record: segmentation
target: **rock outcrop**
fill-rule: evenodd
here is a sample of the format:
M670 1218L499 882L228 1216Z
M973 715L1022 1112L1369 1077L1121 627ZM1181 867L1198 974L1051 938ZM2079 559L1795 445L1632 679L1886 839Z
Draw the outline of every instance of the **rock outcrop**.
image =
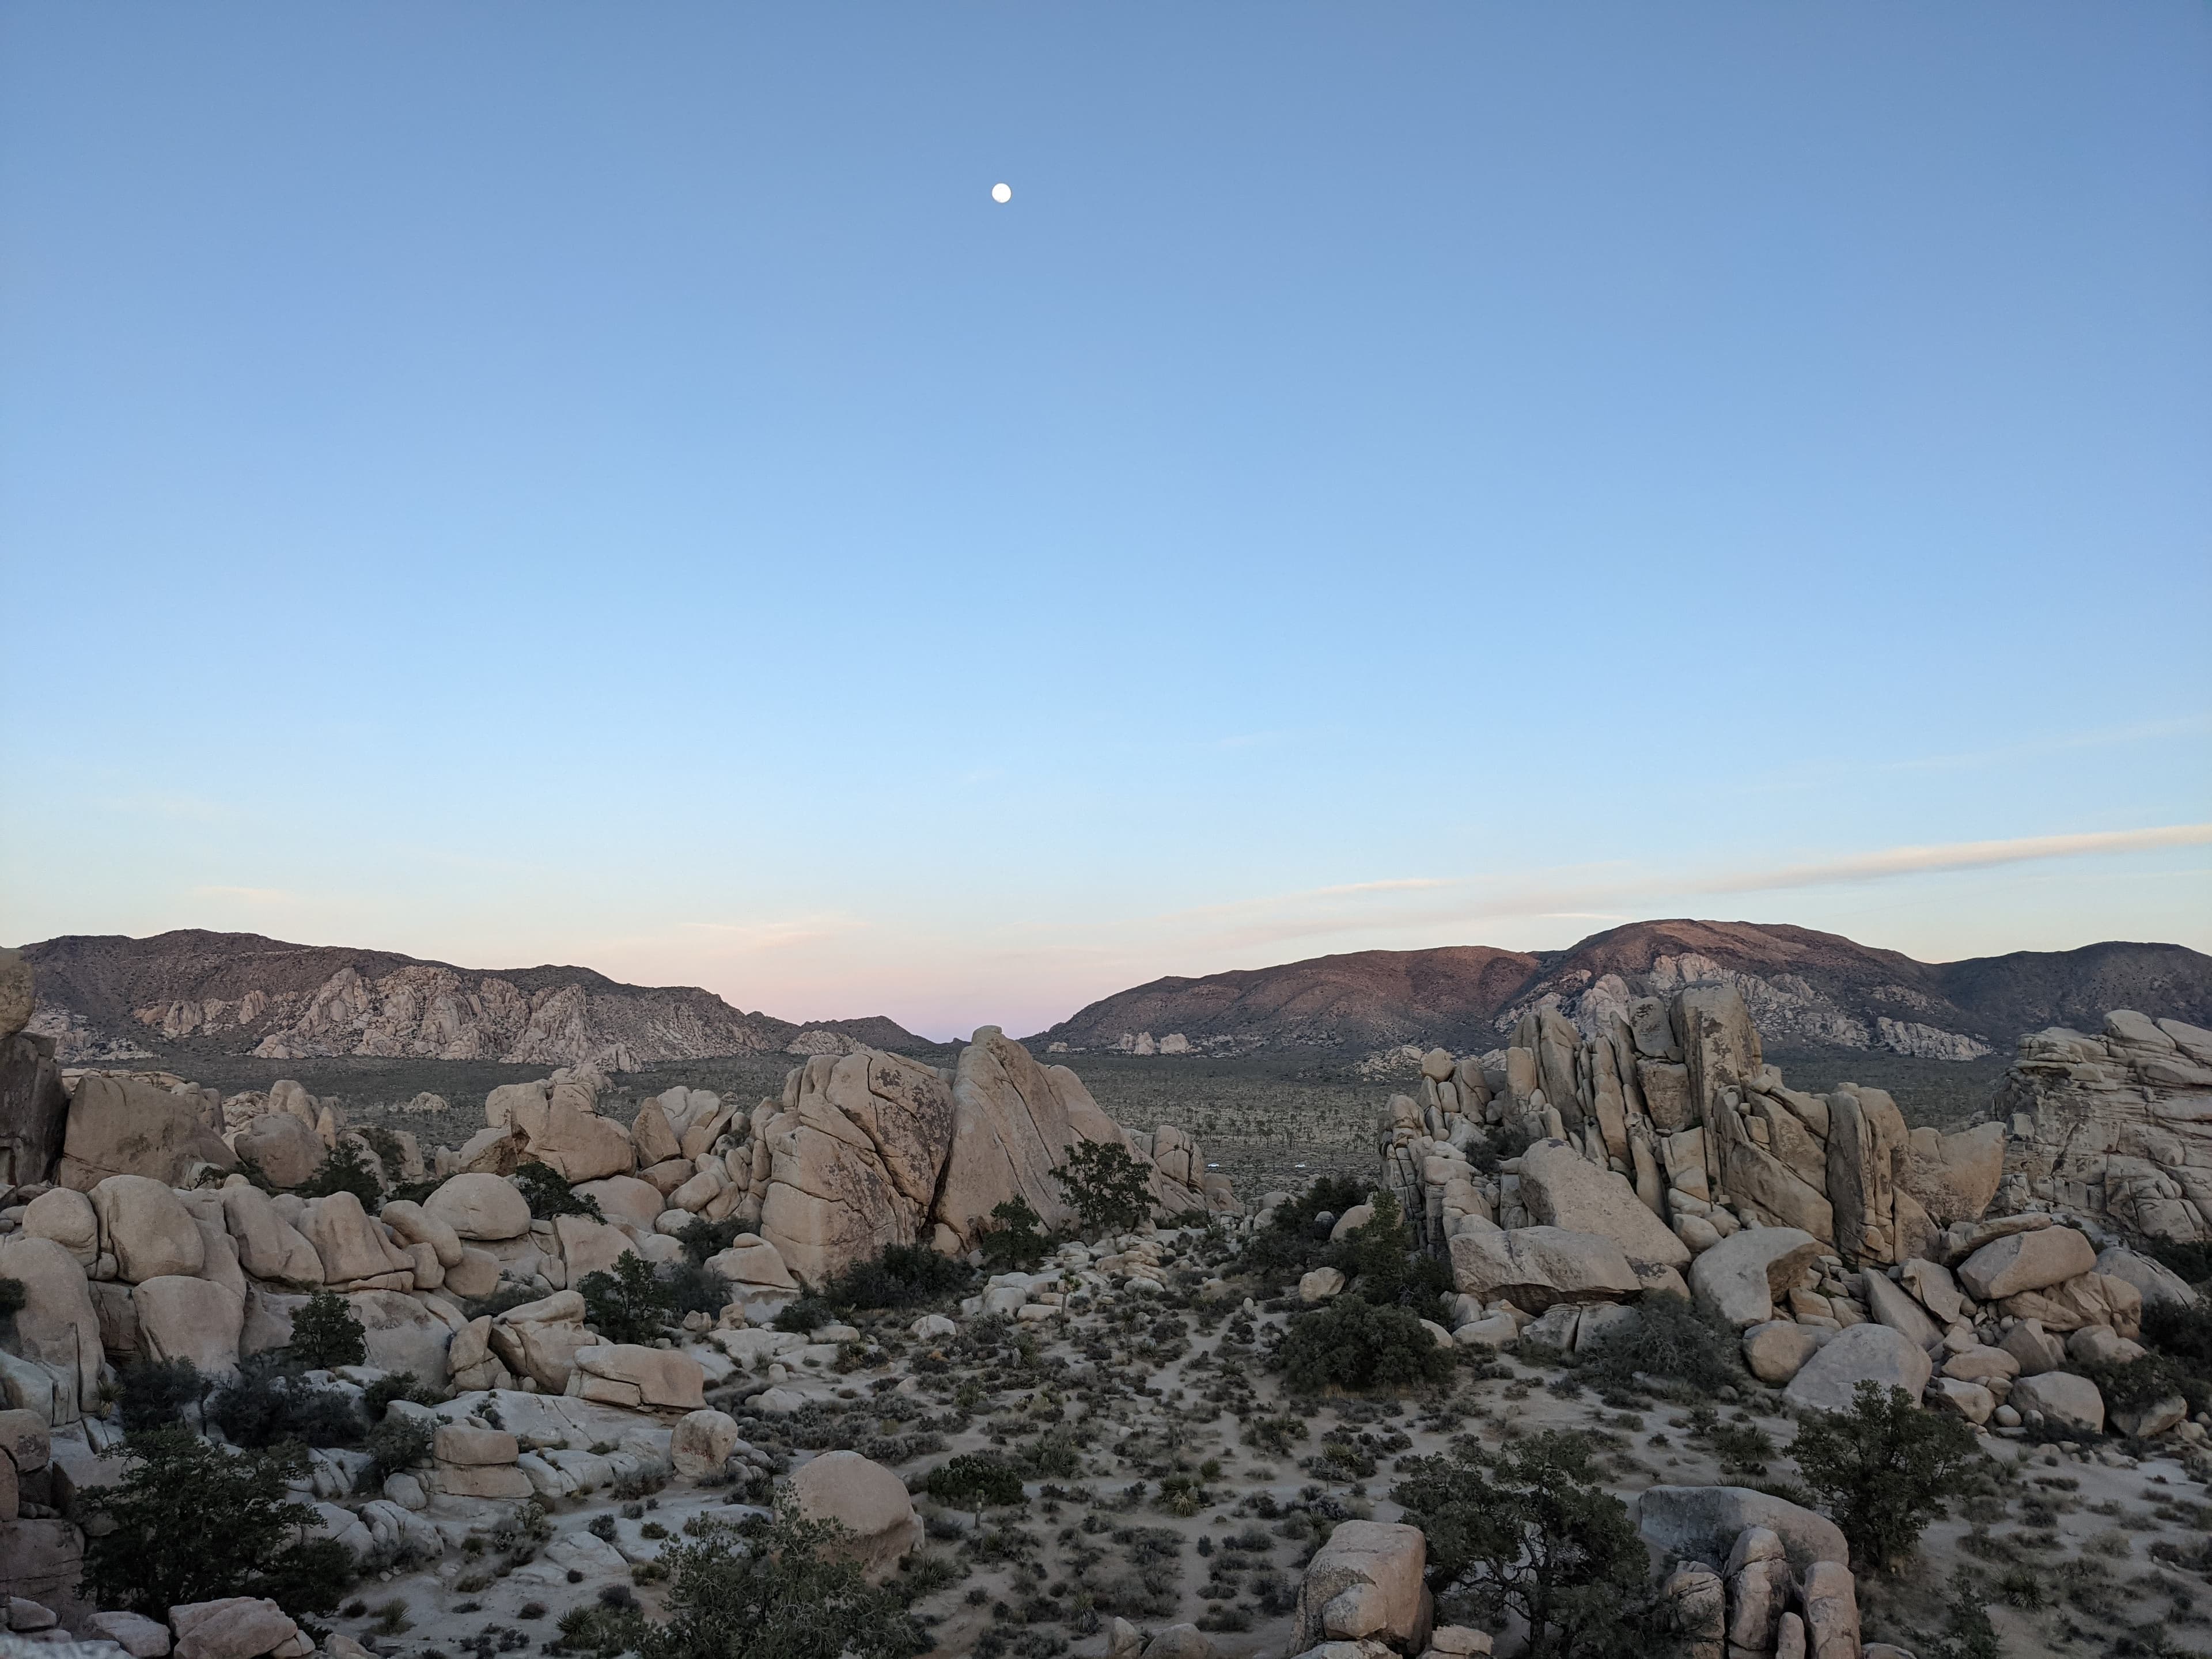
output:
M2130 1237L2185 1243L2212 1240L2212 1030L2119 1009L2108 1014L2098 1036L2054 1026L2024 1037L1996 1103L1993 1131L2004 1135L2004 1202L2012 1209L2047 1203L2109 1222Z

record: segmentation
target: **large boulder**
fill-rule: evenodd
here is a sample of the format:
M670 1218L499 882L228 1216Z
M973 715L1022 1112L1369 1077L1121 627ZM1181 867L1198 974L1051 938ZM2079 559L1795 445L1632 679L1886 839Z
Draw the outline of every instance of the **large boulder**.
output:
M2014 1382L2005 1402L2025 1418L2031 1413L2039 1413L2046 1427L2080 1435L2100 1434L2105 1427L2105 1403L2095 1384L2084 1376L2058 1370L2023 1376Z
M225 1224L235 1245L240 1267L246 1273L259 1279L300 1285L320 1285L325 1277L320 1256L307 1238L282 1218L266 1194L249 1184L223 1188L222 1204Z
M290 1112L266 1112L256 1117L237 1133L231 1145L240 1158L257 1168L271 1186L285 1189L299 1187L313 1177L328 1152L314 1128Z
M1774 1320L1754 1325L1744 1330L1741 1342L1747 1366L1763 1382L1778 1386L1788 1383L1820 1348L1824 1332L1786 1320Z
M326 1283L335 1285L392 1278L392 1288L411 1288L413 1262L366 1213L356 1194L342 1189L309 1202L302 1231L317 1252ZM408 1276L404 1286L395 1282L401 1273Z
M2018 1319L2037 1319L2051 1330L2069 1332L2086 1326L2109 1325L2118 1335L2132 1339L2140 1334L2142 1296L2127 1279L2090 1272L2041 1290L2023 1291L2004 1298L1999 1305L2004 1312Z
M767 1119L760 1133L770 1158L757 1230L791 1268L816 1283L891 1244L911 1245L930 1236L929 1212L955 1137L954 1094L936 1072L903 1057L862 1048L843 1056L816 1055L789 1074L780 1109ZM947 1185L947 1202L963 1202L957 1187Z
M1716 1318L1740 1329L1773 1320L1776 1300L1798 1284L1807 1268L1817 1261L1822 1249L1820 1241L1801 1229L1778 1228L1745 1228L1698 1255L1690 1268L1689 1285L1692 1301Z
M27 1025L36 1009L34 972L15 948L0 948L0 1039L12 1038Z
M1595 1164L1564 1140L1544 1140L1531 1146L1522 1154L1520 1188L1525 1206L1538 1224L1610 1237L1632 1261L1656 1262L1680 1269L1691 1264L1691 1252L1680 1238L1638 1199L1634 1188L1621 1176Z
M240 1596L170 1607L169 1619L174 1638L173 1659L304 1659L314 1650L313 1642L273 1601Z
M578 1196L596 1200L605 1220L651 1231L665 1206L660 1191L648 1182L627 1175L617 1175L581 1183L574 1189Z
M237 1369L245 1312L245 1297L207 1279L185 1276L164 1276L147 1279L136 1285L131 1297L143 1352L148 1358L157 1360L188 1359L207 1376L222 1376Z
M426 1213L449 1227L460 1240L499 1242L519 1237L528 1232L532 1218L526 1200L513 1184L501 1176L487 1173L463 1173L446 1180L422 1203Z
M1833 1210L1837 1248L1846 1260L1881 1264L1899 1261L1917 1250L1899 1248L1895 1202L1895 1165L1910 1134L1893 1099L1882 1090L1845 1085L1827 1096L1830 1128L1826 1144L1826 1194Z
M70 1102L51 1038L20 1031L0 1037L0 1179L18 1186L48 1180L64 1143Z
M392 1200L381 1206L377 1218L391 1230L403 1247L421 1243L429 1246L441 1266L448 1269L461 1264L465 1249L458 1232L446 1221L432 1214L419 1203L405 1200Z
M628 1344L605 1344L580 1347L574 1354L574 1369L566 1391L606 1404L692 1411L703 1408L703 1370L697 1360L679 1351Z
M87 1270L95 1266L100 1249L99 1218L88 1195L69 1188L54 1188L31 1201L19 1222L19 1231L23 1237L47 1238L62 1246Z
M1779 1538L1789 1559L1802 1566L1814 1561L1848 1562L1848 1547L1838 1527L1825 1516L1765 1492L1734 1486L1655 1486L1632 1501L1638 1531L1659 1553L1716 1563L1727 1560L1741 1534L1752 1527L1767 1528Z
M1843 1412L1850 1408L1858 1382L1869 1380L1887 1388L1901 1388L1917 1402L1934 1370L1929 1355L1905 1335L1884 1324L1869 1322L1843 1329L1821 1347L1796 1374L1784 1392L1788 1401L1800 1408Z
M1455 1291L1489 1301L1504 1299L1529 1313L1541 1313L1556 1304L1630 1300L1640 1295L1644 1285L1616 1241L1605 1236L1544 1226L1504 1230L1486 1224L1468 1226L1451 1237L1449 1247Z
M1877 1270L1869 1270L1863 1275L1867 1307L1874 1320L1899 1332L1923 1350L1932 1349L1942 1339L1942 1333L1917 1300Z
M90 1200L100 1222L103 1248L115 1255L118 1276L131 1284L168 1275L198 1275L204 1264L204 1243L190 1214L173 1190L165 1183L143 1176L122 1175L105 1178L91 1189Z
M21 1280L26 1291L25 1305L15 1316L15 1351L48 1378L52 1392L46 1404L50 1421L58 1425L77 1421L80 1401L95 1398L104 1356L99 1319L91 1298L84 1268L53 1240L18 1236L0 1239L0 1276ZM10 1378L9 1405L30 1407L32 1401L15 1399L15 1383Z
M446 1308L447 1319L432 1313L437 1299L421 1297L391 1290L352 1291L346 1298L363 1328L368 1364L390 1372L410 1371L425 1388L442 1389L449 1379L446 1357L454 1328L462 1322L458 1313Z
M2158 1305L2187 1307L2195 1305L2198 1294L2186 1281L2160 1263L2124 1247L2112 1246L2098 1253L2094 1267L2098 1274L2123 1280L2136 1288L2145 1307Z
M628 1130L619 1123L597 1115L592 1088L556 1082L542 1103L532 1097L515 1103L512 1127L523 1136L528 1156L544 1163L572 1184L627 1173L635 1167L635 1151Z
M490 1350L514 1373L534 1379L541 1390L552 1394L567 1393L579 1351L596 1344L597 1339L583 1324L586 1310L582 1295L573 1290L566 1290L497 1314L490 1330Z
M1307 1566L1297 1601L1297 1644L1304 1649L1325 1641L1358 1642L1372 1639L1408 1654L1424 1650L1432 1622L1433 1603L1425 1582L1427 1540L1418 1527L1355 1520L1340 1523Z
M833 1450L816 1457L799 1469L790 1483L791 1503L799 1514L811 1519L834 1521L845 1527L849 1535L844 1547L872 1583L881 1583L896 1573L899 1561L919 1542L922 1531L905 1485L895 1473L852 1450Z
M1979 1220L1996 1194L2003 1171L2005 1133L2003 1124L1993 1121L1951 1135L1927 1127L1911 1131L1897 1174L1898 1185L1916 1199L1936 1226Z
M2084 1235L2071 1228L2052 1227L2035 1231L2012 1234L1979 1248L1958 1267L1958 1278L1970 1294L1981 1302L1996 1300L2052 1286L2095 1270L2097 1252Z
M741 1438L737 1423L726 1413L704 1408L690 1412L677 1422L672 1432L670 1455L672 1468L678 1476L696 1480L721 1474Z
M175 1093L148 1079L87 1074L80 1079L70 1105L63 1152L55 1173L58 1183L87 1191L113 1175L139 1175L169 1186L190 1184L198 1166L208 1164L228 1173L238 1168L237 1158L207 1118L208 1108L200 1096Z

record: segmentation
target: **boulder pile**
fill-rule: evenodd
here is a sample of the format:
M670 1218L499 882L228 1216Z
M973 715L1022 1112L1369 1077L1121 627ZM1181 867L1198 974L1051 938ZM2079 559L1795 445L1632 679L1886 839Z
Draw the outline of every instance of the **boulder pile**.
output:
M1419 1096L1393 1096L1377 1123L1382 1178L1432 1250L1449 1260L1459 1294L1452 1336L1461 1346L1581 1347L1636 1319L1631 1304L1650 1294L1682 1296L1739 1333L1747 1368L1802 1409L1844 1409L1862 1380L1901 1388L1925 1405L2003 1431L2104 1432L2108 1415L2094 1382L2067 1368L2136 1359L2144 1297L2193 1300L2184 1281L2123 1241L2128 1234L2195 1238L2203 1219L2192 1193L2212 1169L2212 1094L2189 1095L2212 1034L2115 1012L2103 1040L2049 1031L2025 1040L2004 1097L2024 1109L1954 1135L1907 1127L1884 1091L1846 1084L1822 1097L1790 1090L1770 1065L1733 987L1692 984L1666 1002L1644 998L1589 1038L1548 1007L1523 1017L1510 1046L1492 1058L1425 1054ZM2206 1438L2177 1394L2111 1425L2123 1432ZM1497 1156L1509 1126L1534 1139L1515 1156ZM1984 1218L2001 1186L2017 1212Z

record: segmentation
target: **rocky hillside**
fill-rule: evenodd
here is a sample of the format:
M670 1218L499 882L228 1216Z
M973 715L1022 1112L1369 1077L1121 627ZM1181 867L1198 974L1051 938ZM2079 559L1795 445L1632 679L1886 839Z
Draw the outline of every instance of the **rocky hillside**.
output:
M1237 1052L1305 1046L1357 1053L1412 1045L1479 1051L1498 1047L1525 1012L1551 1006L1593 1035L1602 1019L1639 995L1666 995L1686 983L1718 981L1737 988L1767 1042L1784 1048L1882 1049L1921 1059L1967 1060L2007 1048L2021 1033L2058 1023L2097 1026L2106 1008L2126 1006L2199 1024L2212 1018L2212 957L2174 945L2116 943L1933 964L1824 933L1784 925L1672 920L1637 923L1591 936L1565 951L1525 953L1478 947L1354 953L1195 978L1166 977L1095 1002L1035 1040L1069 1050Z
M58 1057L69 1062L227 1054L286 1060L347 1055L487 1060L548 1066L589 1064L619 1072L675 1060L774 1052L848 1052L855 1043L895 1050L920 1041L882 1017L805 1027L763 1013L740 1012L700 988L648 988L620 983L584 968L554 966L483 971L384 951L296 945L255 935L184 930L139 940L122 936L65 936L21 948L37 974L39 1004L31 1030L55 1038Z

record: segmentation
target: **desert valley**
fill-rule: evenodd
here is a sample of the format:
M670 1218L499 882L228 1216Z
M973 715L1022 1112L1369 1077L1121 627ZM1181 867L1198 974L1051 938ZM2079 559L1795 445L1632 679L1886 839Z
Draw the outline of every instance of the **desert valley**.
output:
M844 1577L773 1587L793 1611L787 1651L1233 1659L1682 1651L1702 1659L2211 1651L2212 960L2179 947L2124 945L1933 966L1797 928L1670 921L1620 928L1549 957L1480 949L1370 953L1134 988L1028 1037L933 1042L877 1016L805 1024L568 968L496 972L230 934L54 939L4 958L0 1285L15 1304L0 1358L0 1553L15 1632L147 1659L653 1652L714 1595L769 1593L721 1579L823 1548ZM185 1548L162 1533L212 1474L228 1459L216 1537Z

